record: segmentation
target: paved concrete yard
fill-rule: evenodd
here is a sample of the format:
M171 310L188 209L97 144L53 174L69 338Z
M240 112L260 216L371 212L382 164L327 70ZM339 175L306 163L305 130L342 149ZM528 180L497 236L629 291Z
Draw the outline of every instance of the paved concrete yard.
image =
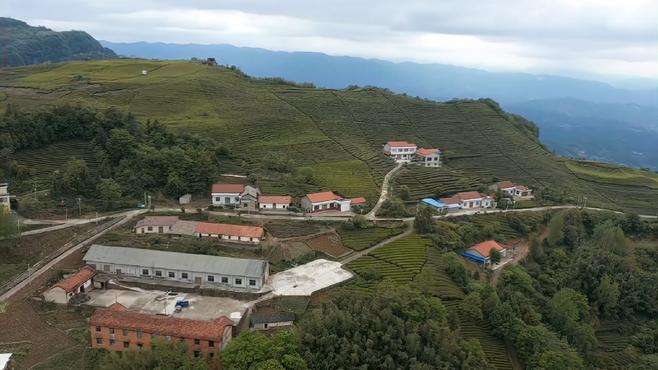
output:
M100 307L107 307L116 302L120 303L129 309L151 314L163 314L177 317L201 320L211 320L221 316L229 317L232 312L240 312L243 316L248 307L248 303L225 297L214 297L188 293L174 293L177 295L168 295L164 291L138 289L134 290L92 290L87 294L91 299L85 304ZM183 299L190 301L190 306L185 308L180 312L175 312L175 305L177 301Z
M303 265L298 266L291 269L280 272L271 276L269 284L273 290L271 294L275 296L298 295L309 296L314 292L349 279L353 276L352 273L342 268L342 263L322 259L318 259Z

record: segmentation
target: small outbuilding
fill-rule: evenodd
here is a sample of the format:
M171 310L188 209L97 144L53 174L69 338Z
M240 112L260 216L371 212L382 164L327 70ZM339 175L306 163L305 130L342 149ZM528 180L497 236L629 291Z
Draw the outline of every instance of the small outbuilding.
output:
M61 304L66 304L75 296L86 292L92 289L92 280L96 272L95 269L90 266L84 266L77 272L60 281L44 293L44 298L46 301Z
M137 234L156 233L162 234L171 232L172 228L180 219L176 216L147 216L137 222L135 227L135 231Z
M261 314L256 313L250 316L250 324L249 326L251 330L266 330L281 327L289 326L293 325L295 318L295 314L290 312L275 312L277 313Z

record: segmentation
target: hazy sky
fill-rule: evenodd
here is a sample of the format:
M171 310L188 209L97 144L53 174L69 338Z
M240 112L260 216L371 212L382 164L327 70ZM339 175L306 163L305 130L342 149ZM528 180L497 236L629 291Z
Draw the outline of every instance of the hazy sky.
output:
M81 29L97 38L112 41L156 41L180 43L222 43L290 51L318 51L330 54L380 58L389 60L445 63L494 70L539 72L586 76L595 74L658 78L658 0L539 0L515 1L493 0L433 0L373 1L351 0L329 1L299 0L245 0L239 1L164 0L1 0L0 14L21 19L33 25L43 25L56 30Z

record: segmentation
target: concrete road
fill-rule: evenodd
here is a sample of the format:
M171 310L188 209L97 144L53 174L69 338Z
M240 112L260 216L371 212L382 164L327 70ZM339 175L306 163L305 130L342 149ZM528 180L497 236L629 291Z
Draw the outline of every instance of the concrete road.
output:
M145 210L139 210L134 210L125 212L121 214L125 217L118 222L111 226L70 248L63 253L56 257L34 272L0 296L0 303L8 300L22 289L70 255L95 241L108 231L123 225L137 215L145 212Z

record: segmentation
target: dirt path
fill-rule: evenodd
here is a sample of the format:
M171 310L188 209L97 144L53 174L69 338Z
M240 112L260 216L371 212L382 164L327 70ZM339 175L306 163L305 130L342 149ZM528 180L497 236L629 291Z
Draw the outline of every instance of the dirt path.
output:
M96 240L108 231L120 226L131 220L135 216L141 213L145 212L145 210L135 210L123 213L124 218L118 222L108 227L79 243L73 246L53 259L37 270L33 272L16 284L10 289L0 296L0 303L8 300L22 289L33 281L37 279L42 275L46 273L57 264L69 256Z
M376 219L376 214L380 208L384 201L385 201L389 198L389 194L390 184L392 177L395 173L401 169L404 163L398 163L393 169L386 174L383 180L381 190L380 196L377 202L370 212L365 216L367 219L372 220Z
M390 238L384 240L373 246L363 250L354 253L341 260L342 265L345 265L355 260L364 256L373 251L399 239L403 238L410 235L413 231L413 225L410 221L407 225L407 229L402 233L394 236Z
M503 270L508 266L512 266L517 264L521 261L528 255L529 251L529 240L522 240L519 244L515 246L515 254L512 259L503 266L493 271L491 283L494 287L497 283L497 281L502 274ZM548 228L544 227L538 236L540 244L547 236L548 234Z

